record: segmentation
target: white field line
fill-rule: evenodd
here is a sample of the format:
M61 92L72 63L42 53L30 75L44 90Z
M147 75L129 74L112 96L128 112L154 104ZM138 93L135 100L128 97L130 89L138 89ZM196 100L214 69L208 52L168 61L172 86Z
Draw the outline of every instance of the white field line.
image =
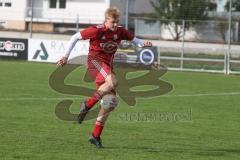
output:
M58 100L70 99L73 100L73 99L80 100L84 98L65 97L14 97L16 98L12 97L7 97L5 98L0 98L0 102L3 101L30 101L41 100L45 101Z
M227 96L240 95L240 92L224 92L220 93L204 93L190 94L185 94L171 95L164 95L161 97L196 97L211 96Z
M82 100L85 98L81 97L7 97L5 98L0 98L0 102L3 101L33 101L38 100L49 101L62 100L66 99L75 100ZM213 96L229 96L240 95L240 92L223 92L221 93L205 93L189 94L185 94L169 95L163 95L158 97L166 98L181 97L196 97ZM131 97L130 95L129 97Z

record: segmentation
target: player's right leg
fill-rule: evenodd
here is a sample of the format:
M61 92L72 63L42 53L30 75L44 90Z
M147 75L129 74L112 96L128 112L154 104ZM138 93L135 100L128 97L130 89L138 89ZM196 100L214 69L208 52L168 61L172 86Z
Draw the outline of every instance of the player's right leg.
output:
M92 79L93 78L94 78L96 83L97 89L95 93L84 102L81 105L80 112L78 116L78 123L82 123L82 122L84 119L89 110L106 94L110 92L115 89L117 84L117 80L114 74L113 72L112 74L111 68L110 66L104 63L93 60L95 61L91 61L88 67L88 73Z
M80 123L80 125L86 116L88 112L101 98L102 97L106 94L111 92L111 91L115 90L115 89L117 85L117 80L114 74L113 73L108 75L107 75L104 81L104 83L99 86L97 90L93 96L88 98L86 101L81 104L80 112L78 116L78 123Z
M80 109L80 111L77 117L77 120L80 125L84 119L85 118L87 114L90 109L90 108L87 107L85 103L85 100L82 104L81 102Z

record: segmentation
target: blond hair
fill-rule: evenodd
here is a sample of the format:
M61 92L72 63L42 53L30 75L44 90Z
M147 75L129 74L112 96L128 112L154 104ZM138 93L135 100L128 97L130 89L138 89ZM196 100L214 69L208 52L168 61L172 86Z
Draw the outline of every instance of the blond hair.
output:
M108 18L119 19L120 15L120 10L116 7L111 7L107 9L105 13L105 18Z

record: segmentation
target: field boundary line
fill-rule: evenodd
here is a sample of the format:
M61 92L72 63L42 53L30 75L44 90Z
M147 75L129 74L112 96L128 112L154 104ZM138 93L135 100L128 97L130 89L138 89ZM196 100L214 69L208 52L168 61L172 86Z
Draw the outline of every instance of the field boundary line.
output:
M42 100L46 101L57 100L62 100L66 99L75 100L82 100L85 98L81 97L8 97L4 98L0 98L0 102L3 101L27 101ZM221 93L205 93L189 94L184 94L168 95L164 95L158 97L164 98L181 97L196 97L213 96L229 96L240 95L240 92L223 92ZM151 98L155 98L157 97L153 97ZM131 97L130 95L129 97ZM143 99L142 97L141 99ZM146 99L148 99L147 97Z

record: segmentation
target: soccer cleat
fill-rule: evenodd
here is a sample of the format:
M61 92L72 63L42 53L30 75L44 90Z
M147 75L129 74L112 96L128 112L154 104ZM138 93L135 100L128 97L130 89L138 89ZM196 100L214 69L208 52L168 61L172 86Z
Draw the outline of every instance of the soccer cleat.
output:
M80 112L77 118L78 123L81 124L87 114L89 110L86 105L84 101L81 105L80 110Z
M103 148L102 142L100 137L94 137L93 135L89 138L89 142L92 144L93 144L98 148Z

